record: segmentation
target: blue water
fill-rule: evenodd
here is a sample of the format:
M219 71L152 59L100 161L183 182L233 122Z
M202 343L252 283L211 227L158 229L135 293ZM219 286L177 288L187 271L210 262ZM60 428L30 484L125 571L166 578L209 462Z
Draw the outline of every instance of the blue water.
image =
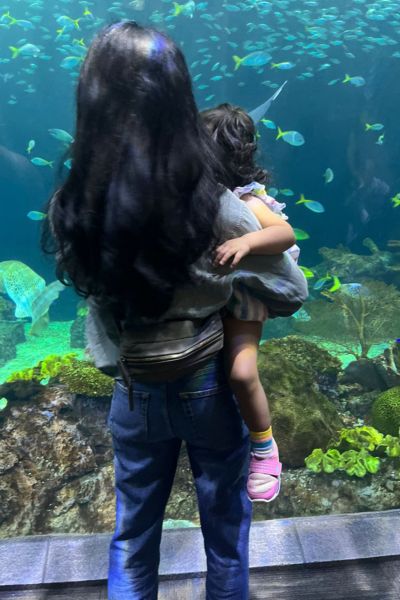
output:
M318 251L321 246L347 245L353 252L368 253L361 242L368 235L384 250L389 239L400 239L400 210L391 200L399 191L400 126L398 114L400 103L400 2L329 2L282 0L275 2L245 0L241 2L191 2L175 10L172 2L141 0L113 2L50 2L46 0L12 1L0 7L0 76L1 80L0 161L0 185L2 206L0 260L18 260L27 264L49 282L54 278L52 263L42 256L38 247L40 223L29 220L26 215L31 210L40 211L59 180L56 170L67 173L60 160L66 147L47 133L50 128L63 129L74 135L74 95L79 62L75 68L64 68L66 56L82 56L82 44L88 46L95 32L105 24L125 17L164 30L181 44L192 73L196 98L200 109L228 101L250 110L262 103L287 79L287 84L266 116L284 131L295 130L304 136L305 144L297 147L277 138L277 130L259 125L260 162L271 171L275 189L290 188L295 194L289 198L278 194L278 200L286 202L290 224L309 233L309 239L299 242L302 250L300 264L310 267L321 261ZM68 290L51 308L52 319L69 319L75 315L76 297ZM234 54L242 58L254 52L260 52L272 57L259 67L242 64L235 70ZM301 194L324 205L325 212L318 214L296 203ZM37 55L12 57L10 46L22 48L26 43L38 46ZM32 165L34 156L54 161L54 169ZM334 181L326 184L323 175L327 168L333 169ZM271 63L293 63L290 69L271 68ZM365 130L365 123L384 125L380 131ZM351 78L361 78L362 85L354 85L358 80L342 83L347 73ZM29 140L35 140L35 147L29 155L26 150ZM75 26L70 19L79 19Z

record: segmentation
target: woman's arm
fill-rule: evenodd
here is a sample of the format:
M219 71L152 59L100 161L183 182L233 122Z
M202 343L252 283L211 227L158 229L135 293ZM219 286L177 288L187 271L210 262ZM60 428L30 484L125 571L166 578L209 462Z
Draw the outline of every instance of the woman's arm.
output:
M219 265L223 265L232 257L231 267L235 267L243 257L249 254L275 255L283 252L292 246L295 242L295 235L292 228L280 215L276 214L266 206L264 202L253 195L249 195L243 196L247 206L257 218L263 229L257 231L253 231L236 238L228 240L217 248L215 256L215 264Z

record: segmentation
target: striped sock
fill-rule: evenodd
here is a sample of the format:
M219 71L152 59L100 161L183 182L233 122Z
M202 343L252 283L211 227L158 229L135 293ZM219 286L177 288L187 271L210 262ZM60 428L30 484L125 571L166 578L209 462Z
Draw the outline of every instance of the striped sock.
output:
M264 458L271 454L273 448L272 425L266 431L260 432L254 432L250 431L251 447L251 452L255 454L258 458Z

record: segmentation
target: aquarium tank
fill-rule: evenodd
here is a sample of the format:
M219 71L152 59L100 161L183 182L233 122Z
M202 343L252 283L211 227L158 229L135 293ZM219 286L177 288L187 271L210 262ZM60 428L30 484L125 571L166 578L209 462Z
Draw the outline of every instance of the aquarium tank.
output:
M114 381L96 369L85 351L84 326L88 308L83 300L56 280L53 260L40 251L39 238L48 199L71 167L68 151L74 139L75 93L79 70L94 34L106 24L131 19L167 33L181 46L189 66L199 110L227 102L248 110L257 122L258 162L271 173L268 193L283 204L301 251L299 263L308 281L310 294L304 306L290 318L266 321L259 356L260 375L270 401L273 427L283 462L282 490L275 502L253 504L253 520L392 509L400 505L400 0L219 0L175 2L168 0L6 0L0 7L0 66L1 106L0 129L0 187L2 204L0 258L0 532L2 538L39 534L112 532L114 528L114 481L112 439L106 425ZM194 485L184 447L165 516L165 528L200 525Z

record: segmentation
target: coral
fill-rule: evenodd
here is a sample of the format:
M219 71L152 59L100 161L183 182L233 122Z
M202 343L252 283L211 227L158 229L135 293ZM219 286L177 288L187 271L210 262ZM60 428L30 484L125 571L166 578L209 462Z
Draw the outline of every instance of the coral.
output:
M334 292L325 291L321 292L329 301L317 300L307 303L307 311L312 318L308 321L293 323L294 328L298 331L330 340L342 346L344 350L358 358L367 358L370 347L374 344L382 343L394 339L396 330L400 330L400 292L395 286L374 280L361 280L358 288L352 290L351 285L357 284L346 284Z
M385 391L377 397L372 407L371 416L372 424L380 431L387 434L395 435L399 435L400 425L400 386L397 386Z
M364 477L368 473L376 474L380 467L380 461L379 456L374 456L369 452L383 453L392 458L398 458L400 454L400 439L391 435L384 435L372 427L364 426L351 429L344 429L340 431L338 441L331 444L331 448L324 453L321 448L316 448L305 460L305 465L314 472L318 473L322 472L329 473L336 471L344 471L350 476ZM344 447L351 447L342 453L338 450Z
M77 360L75 353L70 353L62 356L50 355L38 363L35 367L15 372L8 378L6 383L10 383L19 381L34 382L38 382L44 385L50 382L64 384L69 392L79 394L95 397L112 395L113 387L113 379L105 375L97 369L89 362Z

